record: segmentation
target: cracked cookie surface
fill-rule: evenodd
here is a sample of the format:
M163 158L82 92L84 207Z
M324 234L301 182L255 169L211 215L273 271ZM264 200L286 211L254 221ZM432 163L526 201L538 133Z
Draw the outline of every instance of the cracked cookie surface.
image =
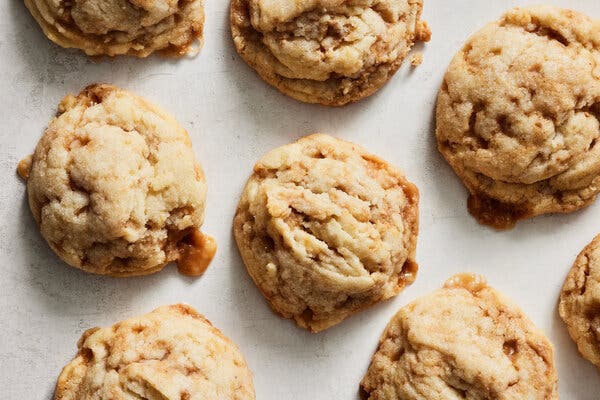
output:
M570 212L588 205L594 200L600 187L600 22L573 11L548 6L511 9L497 22L488 25L469 39L450 64L438 96L436 134L440 151L470 191L469 210L482 223L502 228L512 227L517 220L547 213Z
M110 327L90 329L84 333L78 344L78 355L61 371L56 388L55 400L251 400L255 398L251 373L239 349L203 316L187 305L179 304L168 306L163 306L147 314L122 321Z
M183 274L196 275L203 273L215 252L214 240L198 232L204 217L206 186L203 171L195 159L188 134L175 120L160 109L131 93L109 85L92 85L83 90L78 96L68 95L60 102L58 116L52 120L39 142L32 157L25 158L19 165L18 171L27 181L30 208L43 236L58 256L68 264L92 273L117 276L144 275L161 270L168 262L177 261Z
M338 106L359 100L372 94L380 88L392 77L416 41L429 41L431 34L426 24L420 18L423 5L421 0L313 0L300 2L289 0L231 0L231 29L236 49L243 59L267 82L286 94L300 101Z
M234 220L234 235L247 270L275 312L286 318L293 318L299 326L314 332L324 330L363 308L397 295L404 286L413 282L417 271L415 253L418 228L418 190L399 170L356 145L321 134L314 134L288 145L274 149L257 162L243 192Z
M201 45L204 20L203 0L71 0L25 0L26 5L48 38L62 47L80 49L90 56L103 56L130 55L140 57L145 57L158 50L170 55L183 55L188 53L194 43Z
M566 279L560 296L559 311L561 317L567 325L571 337L576 343L581 354L600 369L600 234L593 239L593 240L578 256Z
M495 290L488 286L482 277L468 274L462 274L453 277L440 289L405 306L391 320L380 339L379 346L361 383L361 394L363 399L374 400L486 400L490 399L507 400L558 400L557 379L552 346L547 339L522 312L518 307Z

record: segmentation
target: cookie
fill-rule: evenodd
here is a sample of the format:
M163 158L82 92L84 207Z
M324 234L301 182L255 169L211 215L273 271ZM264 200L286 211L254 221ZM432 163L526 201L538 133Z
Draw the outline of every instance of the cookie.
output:
M126 55L145 57L156 51L171 55L181 56L189 53L195 42L199 50L201 45L204 22L203 0L78 0L66 1L44 0L25 0L25 4L48 38L62 47L82 49L89 56L107 56Z
M566 324L571 337L576 343L581 354L600 369L600 234L593 239L593 240L578 256L566 279L560 296L559 309L559 314Z
M515 304L487 285L483 277L467 274L453 276L443 288L417 300L401 309L391 320L380 339L379 346L361 383L361 394L363 399L376 400L439 400L458 399L481 400L495 399L500 400L558 400L557 381L552 345Z
M359 310L397 295L404 287L414 281L418 267L414 259L418 229L418 190L401 171L356 145L321 134L314 134L271 151L257 162L244 190L234 218L234 234L240 253L250 275L275 312L286 318L293 318L299 326L315 332L331 327Z
M439 150L470 191L468 209L479 222L502 229L511 227L519 220L547 213L568 213L589 205L600 191L600 28L600 22L579 13L550 6L511 9L499 21L489 24L469 39L450 64L439 93L436 116L436 133Z
M58 379L54 400L123 400L136 399L187 400L197 399L214 400L254 400L255 396L251 373L239 349L203 316L187 305L178 304L161 307L145 315L128 319L106 328L93 328L85 332L78 343L78 354L62 371Z
M431 34L425 22L420 20L423 4L422 0L317 0L303 1L281 0L232 0L230 12L231 30L236 49L242 58L267 82L286 94L300 101L335 106L339 106L365 98L378 90L393 76L416 41L429 41Z
M110 85L93 85L84 89L78 96L68 95L61 101L57 117L52 120L38 144L32 157L27 157L19 164L18 171L26 179L30 208L43 236L58 256L68 264L92 273L117 276L144 275L159 271L169 262L178 261L180 273L199 276L206 269L216 250L214 240L198 231L203 222L207 187L201 167L195 160L189 135L172 117L134 94Z

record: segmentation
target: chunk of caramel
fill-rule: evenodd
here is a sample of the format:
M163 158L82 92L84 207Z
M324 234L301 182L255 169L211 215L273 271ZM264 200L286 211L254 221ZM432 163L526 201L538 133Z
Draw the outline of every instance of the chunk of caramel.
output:
M32 163L33 155L29 155L24 158L20 160L17 166L17 172L20 177L25 180L28 180Z
M217 248L216 242L213 237L204 234L198 230L193 230L190 234L186 236L179 246L180 255L178 261L178 270L181 274L189 276L197 276L201 275L206 271L216 252Z

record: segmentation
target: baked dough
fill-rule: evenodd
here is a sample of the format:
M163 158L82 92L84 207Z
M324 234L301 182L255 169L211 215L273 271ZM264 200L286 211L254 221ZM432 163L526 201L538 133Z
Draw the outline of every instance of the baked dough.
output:
M243 59L267 82L286 94L300 101L338 106L357 101L374 93L393 76L410 50L415 41L429 41L431 34L425 22L420 19L423 4L422 0L314 0L304 1L282 0L231 0L231 29L236 49Z
M128 319L106 328L93 328L85 332L78 343L78 354L62 371L56 387L55 400L131 400L135 399L158 400L253 400L255 397L251 374L239 349L204 317L187 305L179 304L161 307L145 315Z
M203 0L73 0L69 1L59 0L25 0L26 5L48 38L62 47L80 49L90 56L113 56L125 54L140 57L145 57L156 51L179 56L188 54L193 44L197 43L196 54L201 46L204 21Z
M93 85L84 89L78 96L68 95L61 101L57 118L52 120L38 144L32 157L24 158L17 170L26 178L30 207L43 236L60 258L70 265L92 273L119 276L144 275L158 271L169 262L178 261L180 272L190 275L198 275L204 272L216 250L214 240L198 232L204 217L206 186L203 170L195 160L188 134L175 120L160 109L133 94L110 85Z
M391 320L380 339L379 347L361 384L362 399L375 400L490 400L558 400L557 381L552 345L515 304L487 285L484 278L475 275L463 274L452 277L443 288L417 300L401 309Z
M509 10L498 22L491 23L470 38L451 63L445 77L438 97L436 134L440 151L470 191L469 210L482 223L501 228L511 228L517 220L547 213L563 213L575 211L593 202L600 188L600 22L579 13L550 6L536 6Z
M600 369L600 235L598 235L578 256L564 283L560 297L559 310L560 315L567 325L569 333L577 345L581 354Z
M315 332L331 327L359 310L398 294L404 286L413 282L418 268L415 259L418 228L418 189L404 177L401 171L356 145L321 134L314 134L296 142L273 150L258 161L242 195L234 220L234 235L247 270L275 312L286 318L293 318L299 326Z

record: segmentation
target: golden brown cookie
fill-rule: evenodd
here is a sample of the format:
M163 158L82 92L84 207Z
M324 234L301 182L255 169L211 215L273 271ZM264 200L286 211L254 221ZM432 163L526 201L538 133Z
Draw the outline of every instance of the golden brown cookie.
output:
M201 46L204 21L203 0L74 0L70 1L56 0L25 0L26 5L48 38L62 47L80 49L90 56L113 56L125 54L144 58L157 50L167 54L180 56L188 53L195 42L198 48Z
M239 349L203 316L187 305L178 304L161 307L145 315L128 319L106 328L93 328L85 332L78 343L78 355L62 370L56 387L55 400L128 400L137 399L160 400L255 400L251 373Z
M361 394L364 400L449 400L453 399L486 400L557 400L557 375L554 363L553 348L542 332L537 329L515 304L487 285L483 277L466 274L453 276L443 288L404 307L391 320L380 339L379 347L361 384Z
M304 1L282 0L231 0L231 29L236 49L243 59L267 82L286 94L300 101L338 106L357 101L374 93L393 76L416 41L429 41L431 34L425 22L420 19L423 4L422 0L314 0Z
M247 270L275 312L286 318L293 318L299 326L315 332L331 327L357 311L398 294L404 286L413 282L417 271L415 253L418 229L418 190L401 171L356 145L321 134L314 134L291 144L274 149L257 162L244 190L234 220L234 235Z
M559 311L561 317L567 325L571 337L576 343L581 354L600 369L600 235L598 235L578 256L566 279L560 296Z
M190 275L198 275L204 272L216 250L215 240L199 232L204 216L206 185L203 171L195 159L188 134L176 121L162 110L131 93L110 85L93 85L84 89L78 96L68 95L61 101L57 117L52 120L38 144L32 157L27 157L19 164L18 171L26 179L31 210L43 236L58 256L68 264L92 273L119 276L144 275L159 271L169 262L178 261L180 272Z
M437 122L436 134L440 151L470 191L469 210L479 222L501 228L511 228L517 220L547 213L564 213L574 211L590 204L600 189L600 22L579 13L549 6L510 9L499 21L490 24L471 37L450 64L439 93L436 118Z

